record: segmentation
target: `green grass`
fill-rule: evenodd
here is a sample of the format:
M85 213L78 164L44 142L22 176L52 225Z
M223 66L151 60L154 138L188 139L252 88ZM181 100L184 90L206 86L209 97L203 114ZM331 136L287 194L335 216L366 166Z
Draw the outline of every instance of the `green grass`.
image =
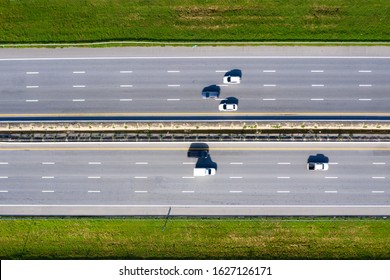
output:
M390 259L390 222L383 219L332 219L298 220L254 218L240 219L170 219L163 232L164 219L100 219L39 219L0 219L0 259Z
M196 42L209 41L228 41L232 42L253 41L390 41L390 0L238 0L234 1L220 0L58 0L0 0L0 43L45 43L119 41L123 40L142 41L192 41Z

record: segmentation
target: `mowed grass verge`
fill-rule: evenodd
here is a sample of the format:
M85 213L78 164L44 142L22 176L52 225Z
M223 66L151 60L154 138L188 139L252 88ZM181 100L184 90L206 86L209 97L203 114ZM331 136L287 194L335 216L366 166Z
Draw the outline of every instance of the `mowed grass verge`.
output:
M132 218L108 219L78 219L71 218L67 219L0 219L0 259L7 259L390 259L390 222L383 219L340 219L291 220L281 219L271 220L263 218L231 219L201 219L191 218L185 219L171 218L163 231L165 219L136 219Z
M138 41L162 41L166 42L185 41L237 41L390 41L390 0L238 0L234 1L218 0L160 0L156 1L136 0L0 0L0 43L47 43L117 41L125 40Z

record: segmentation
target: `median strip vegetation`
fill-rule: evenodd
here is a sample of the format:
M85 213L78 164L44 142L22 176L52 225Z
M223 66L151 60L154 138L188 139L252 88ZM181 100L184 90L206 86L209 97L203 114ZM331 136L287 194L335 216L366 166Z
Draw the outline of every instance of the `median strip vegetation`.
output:
M0 44L29 43L65 43L115 41L204 42L287 41L390 41L390 6L388 0L237 0L229 3L224 0L161 0L157 1L129 0L20 0L16 1L0 0Z
M32 219L4 219L0 220L0 259L7 259L390 259L390 222L381 218L349 218L317 218L313 220L306 218L295 219L279 218L248 218L244 219L224 218L219 219L181 218L170 218L165 226L165 219L143 219L129 218L107 219L100 218Z

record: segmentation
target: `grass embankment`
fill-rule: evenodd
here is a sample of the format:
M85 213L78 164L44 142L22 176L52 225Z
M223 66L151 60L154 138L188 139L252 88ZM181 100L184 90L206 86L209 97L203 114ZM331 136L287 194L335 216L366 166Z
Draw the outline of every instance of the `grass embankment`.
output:
M134 40L157 41L306 41L390 41L390 4L388 0L238 0L234 1L218 0L161 0L157 1L127 0L0 0L0 43L39 43L80 42Z
M364 219L294 220L278 219L274 220L260 219L174 219L168 221L167 226L163 232L164 219L34 219L0 220L0 259L7 259L390 259L390 222L385 220Z

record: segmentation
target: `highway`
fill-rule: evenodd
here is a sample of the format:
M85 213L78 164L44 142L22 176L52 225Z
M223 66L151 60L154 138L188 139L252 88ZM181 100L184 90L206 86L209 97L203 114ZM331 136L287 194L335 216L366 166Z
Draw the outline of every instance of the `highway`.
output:
M390 215L390 179L389 170L390 143L334 143L232 142L228 143L209 142L210 158L205 161L186 157L190 143L0 143L0 215L166 215L171 207L170 215ZM309 157L319 157L329 163L329 171L307 171L306 166ZM218 172L215 176L193 177L193 168L199 164L203 166L215 166Z
M91 118L104 116L113 118L130 116L136 119L153 116L157 118L170 116L198 119L206 117L237 118L260 116L326 116L331 117L362 116L390 116L390 99L388 94L390 86L390 48L384 48L376 55L372 55L369 48L350 47L348 52L342 48L338 49L322 47L309 51L304 48L285 48L284 52L277 53L259 48L177 48L176 52L169 48L152 48L138 49L126 48L120 51L102 49L92 50L89 55L84 49L62 50L0 50L0 97L1 107L0 118L40 117L45 118L76 117ZM240 69L242 73L242 82L238 85L222 85L223 74L232 69ZM229 97L238 99L238 112L218 112L218 105L222 100ZM220 87L220 98L216 100L201 99L202 88L215 84Z

